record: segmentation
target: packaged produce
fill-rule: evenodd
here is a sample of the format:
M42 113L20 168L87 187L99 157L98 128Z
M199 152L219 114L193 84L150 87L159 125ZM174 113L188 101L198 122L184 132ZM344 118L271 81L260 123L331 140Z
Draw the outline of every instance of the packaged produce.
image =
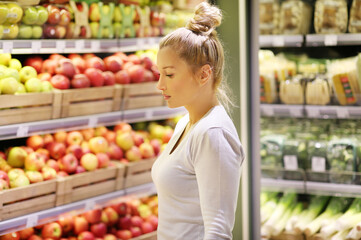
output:
M282 2L281 6L280 17L280 34L306 34L309 32L312 16L312 10L311 6L307 3L300 0L287 0Z
M280 94L279 92L281 102L285 104L304 104L304 87L302 83L302 76L297 76L280 83Z
M279 23L280 5L278 0L260 0L259 5L259 25L260 33L261 35L274 34L278 34L279 32Z
M349 20L348 31L351 33L360 33L361 31L361 1L359 0L353 0L352 3L350 11L350 16Z
M355 173L357 166L357 154L356 150L357 144L352 139L345 139L334 140L329 142L327 156L328 164L330 167L330 182L335 183L342 183L347 184L354 183L355 179Z
M333 34L342 33L346 32L347 28L348 16L347 2L344 0L317 0L315 4L314 21L314 26L316 33L323 34Z
M284 168L286 171L284 175L285 180L286 179L299 180L303 180L303 176L301 172L299 172L299 169L304 169L306 160L307 160L307 152L306 141L302 140L294 139L287 139L284 144L283 153L283 162Z
M305 96L306 104L315 105L324 105L328 104L331 100L331 94L329 84L328 85L328 80L319 76L317 78L312 81L310 81L306 83Z
M305 75L316 74L321 74L326 72L326 61L322 59L318 59L308 58L306 59L302 59L298 62L297 69L298 73L301 74Z
M308 146L307 151L308 157L305 166L306 171L307 169L307 179L312 180L310 181L328 182L328 176L326 172L329 168L327 158L328 141L322 141L314 140L308 142Z
M360 86L358 81L357 72L357 58L348 58L339 60L331 61L327 67L329 76L329 79L331 79L336 98L341 105L352 105L361 102L360 95Z
M286 137L282 135L278 135L274 134L272 135L268 135L261 138L261 149L260 153L261 159L261 163L262 167L266 167L266 168L263 172L262 170L262 175L265 177L276 178L282 178L282 172L281 170L283 166L282 160L283 152L283 148Z

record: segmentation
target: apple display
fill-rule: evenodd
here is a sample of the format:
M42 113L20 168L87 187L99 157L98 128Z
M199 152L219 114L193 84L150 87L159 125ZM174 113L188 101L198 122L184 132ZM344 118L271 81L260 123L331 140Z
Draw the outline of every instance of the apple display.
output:
M109 71L106 71L101 74L103 74L104 82L104 86L111 86L115 84L116 82L115 76L113 72Z
M117 132L116 143L121 149L126 151L130 149L134 146L134 141L131 132L123 132L119 131L121 132Z
M26 157L24 165L26 170L39 171L45 166L45 159L41 154L37 152L32 152L34 153L31 153Z
M19 83L15 78L11 77L7 77L0 80L0 92L3 94L15 94L17 91L19 87Z
M75 173L76 170L78 166L78 160L73 153L69 153L67 154L58 160L59 165L60 169L61 170L66 172L70 174Z
M41 170L44 180L56 179L55 178L57 177L57 173L56 170L48 166L44 166Z
M109 146L107 141L104 137L100 136L96 136L98 137L94 137L89 140L89 147L92 152L96 154L97 153L106 153L108 149L108 145Z
M32 25L36 23L37 23L38 19L38 12L36 8L37 7L31 6L24 8L24 11L22 19L22 23L26 24L27 25Z
M145 68L140 65L134 65L130 67L126 70L128 71L131 81L131 83L139 83L144 82L144 76Z
M9 152L7 158L7 163L12 167L16 168L20 168L24 166L24 163L26 158L28 154L23 148L19 147L12 147Z
M70 87L70 80L66 76L59 74L55 74L50 80L50 82L54 88L60 89L62 90L71 88Z
M98 208L96 209L92 209L94 210L87 211L83 213L83 217L87 220L89 224L95 224L100 222L101 220L101 218L102 210Z
M84 74L75 74L75 75L71 81L71 87L74 88L87 88L91 86L89 78Z
M29 66L25 66L21 68L19 72L20 77L20 81L23 83L24 83L28 80L32 78L36 78L37 76L37 70L33 67Z
M27 80L24 85L25 85L25 88L27 92L41 92L43 88L42 81L37 78L31 78Z
M30 171L26 171L25 174L29 180L30 182L31 183L36 183L44 181L43 174L38 171L34 171L28 170Z
M87 68L84 73L88 78L90 82L91 86L95 87L99 87L104 85L104 78L101 70L100 70L96 68Z
M44 238L49 238L54 240L58 240L61 238L62 234L62 229L59 223L55 222L51 222L44 225L41 232L41 236Z
M66 147L64 143L56 142L52 142L48 147L49 153L50 151L50 155L53 159L57 160L64 156L66 153Z
M142 159L142 155L138 147L134 146L133 145L130 149L125 152L125 155L128 160L132 162L133 161L138 161Z
M98 167L98 160L95 154L91 153L87 153L81 157L80 162L81 166L82 166L88 171L93 171L97 169Z
M71 60L69 59L64 58L59 60L55 68L55 73L57 74L61 74L69 78L69 79L73 78L73 77L76 73L76 69Z
M129 84L131 81L129 73L125 70L122 70L118 71L115 75L115 77L116 83L121 84Z

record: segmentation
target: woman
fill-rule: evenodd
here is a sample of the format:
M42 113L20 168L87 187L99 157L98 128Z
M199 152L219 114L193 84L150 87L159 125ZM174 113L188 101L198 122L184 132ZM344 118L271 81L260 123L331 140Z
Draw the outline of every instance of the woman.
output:
M241 166L244 156L237 132L223 105L227 107L229 100L222 87L224 56L222 46L214 29L220 24L222 16L218 8L203 2L197 6L194 18L190 21L186 28L181 28L164 37L160 43L157 61L160 77L157 87L162 91L164 98L170 108L174 108L184 106L188 112L177 124L173 136L164 150L154 164L152 170L152 177L158 193L159 206L158 211L159 222L157 236L159 240L232 239L232 230L234 225Z

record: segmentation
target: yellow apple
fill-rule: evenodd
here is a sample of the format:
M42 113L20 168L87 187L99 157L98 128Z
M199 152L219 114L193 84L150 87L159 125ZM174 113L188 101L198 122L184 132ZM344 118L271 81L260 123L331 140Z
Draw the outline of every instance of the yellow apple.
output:
M9 53L0 53L0 65L8 66L10 62L11 58L11 54ZM2 72L3 70L4 69L0 69Z
M7 18L8 12L9 14L9 10L7 6L7 5L2 3L1 5L0 3L0 24L6 23L5 22Z
M16 69L14 70L20 71L21 67L22 69L22 65L21 63L18 59L12 58L9 63L9 68Z
M6 39L13 39L17 38L19 32L19 28L17 24L8 24L4 25L4 31L3 31L4 33L3 38Z
M6 23L12 24L17 23L22 19L23 13L23 9L16 3L9 3L8 2L7 7L9 11L7 17Z
M5 94L15 94L15 93L18 89L18 85L19 83L15 78L11 77L7 77L0 80L0 88L2 93Z

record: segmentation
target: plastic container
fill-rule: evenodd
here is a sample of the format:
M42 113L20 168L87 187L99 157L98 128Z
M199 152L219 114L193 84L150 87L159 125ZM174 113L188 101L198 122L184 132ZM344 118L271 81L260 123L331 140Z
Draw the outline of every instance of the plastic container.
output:
M311 24L312 14L312 7L307 3L300 0L287 0L282 2L281 6L280 17L280 34L305 34L309 33L310 28Z
M361 31L361 0L353 0L352 3L350 11L350 16L349 20L348 31L351 33L360 33Z
M307 150L308 156L305 167L306 169L307 175L307 179L308 179L312 181L324 182L328 182L329 177L327 172L329 168L327 157L328 143L327 141L323 141L313 140L314 141L309 141Z
M328 104L331 100L331 94L330 89L327 78L318 76L312 81L307 82L306 85L305 94L305 98L306 104L313 105L324 105Z
M314 23L315 32L321 34L330 34L345 33L347 29L348 18L348 14L347 3L345 0L317 0L315 4Z
M263 35L278 34L279 32L279 21L280 9L280 5L278 0L260 0L259 3L259 26L260 34Z
M302 76L299 75L294 77L280 83L280 99L282 103L287 104L304 104L304 87L302 83Z

